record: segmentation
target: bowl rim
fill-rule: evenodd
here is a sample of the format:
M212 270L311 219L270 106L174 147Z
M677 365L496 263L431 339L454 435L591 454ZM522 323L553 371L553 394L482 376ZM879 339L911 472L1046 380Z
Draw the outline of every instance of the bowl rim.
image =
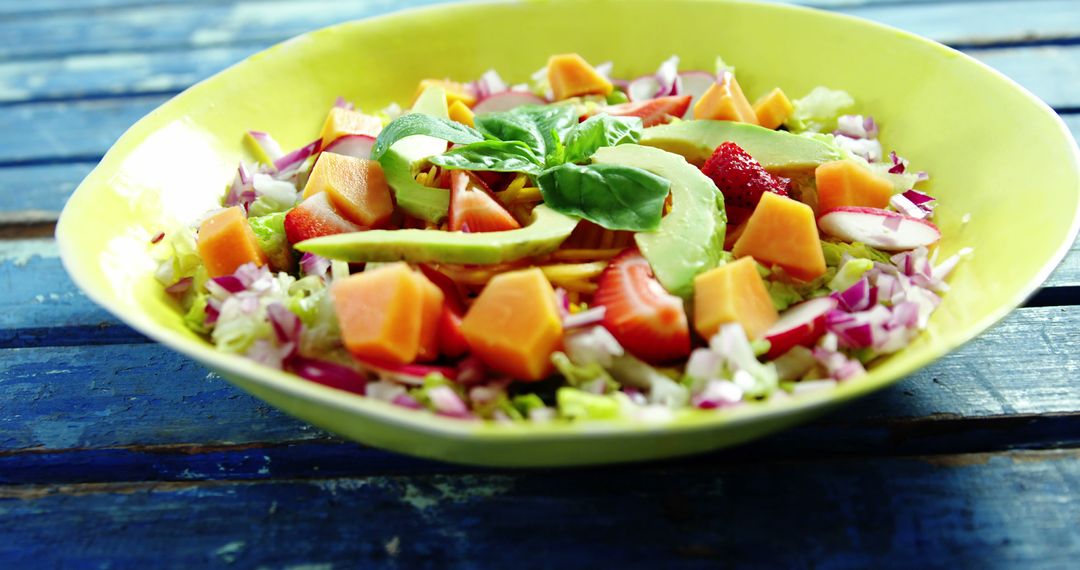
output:
M125 157L160 127L154 124L176 103L199 97L225 76L258 58L268 57L297 43L315 41L324 31L384 24L453 10L539 3L524 0L487 0L462 4L454 2L405 9L374 17L337 23L287 39L247 57L182 91L137 121L115 143L70 196L58 219L55 235L62 264L75 284L92 300L126 324L155 341L218 372L235 385L234 376L294 398L353 414L360 414L373 421L440 439L485 443L508 440L527 441L557 441L642 435L702 432L762 422L796 413L807 413L840 405L895 383L986 331L1028 299L1064 259L1080 231L1080 200L1064 240L1008 302L1002 303L983 317L971 323L964 334L928 345L916 359L892 366L886 360L855 381L838 383L834 389L720 410L683 410L671 420L657 423L625 418L579 422L516 422L464 421L406 408L329 387L251 361L239 355L219 352L204 340L196 340L152 321L144 313L132 314L93 284L76 262L75 235L67 230L79 201L94 191ZM690 3L754 5L754 9L813 15L900 36L944 55L960 58L999 79L1050 117L1062 138L1072 147L1072 171L1080 173L1080 148L1064 122L1049 105L1007 76L979 60L930 39L888 25L850 15L794 5L753 2L746 0L685 0ZM547 0L545 8L570 3L576 0ZM647 4L651 0L622 0Z

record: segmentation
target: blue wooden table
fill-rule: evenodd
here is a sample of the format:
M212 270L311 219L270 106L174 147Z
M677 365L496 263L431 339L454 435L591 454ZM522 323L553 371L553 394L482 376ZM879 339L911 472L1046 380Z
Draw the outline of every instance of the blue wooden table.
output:
M138 568L224 566L236 568L451 567L888 567L905 566L1077 568L1080 552L1080 250L1076 247L1038 295L982 337L908 379L816 423L732 450L672 462L567 471L492 471L422 461L345 442L273 410L187 359L151 343L90 303L65 277L52 238L53 224L68 195L128 125L187 86L272 43L323 25L432 2L283 0L0 0L0 568ZM807 4L882 21L951 44L1013 77L1057 109L1076 134L1080 131L1080 2L1073 0L980 1L810 0Z

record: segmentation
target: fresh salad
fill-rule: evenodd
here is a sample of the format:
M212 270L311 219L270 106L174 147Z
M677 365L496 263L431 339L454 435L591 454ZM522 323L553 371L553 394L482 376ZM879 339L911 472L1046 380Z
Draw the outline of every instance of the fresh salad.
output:
M717 409L791 397L856 380L874 360L904 348L920 333L948 288L944 279L970 249L937 261L934 198L918 188L928 177L878 141L879 125L868 115L850 114L856 103L847 93L819 86L795 101L778 87L748 100L733 68L718 59L715 71L679 71L677 56L663 62L656 72L630 81L611 78L612 64L592 66L577 54L554 55L529 84L509 85L492 69L471 83L423 79L408 109L395 105L367 114L340 97L330 108L318 139L289 153L264 131L245 133L254 161L240 163L217 208L192 227L171 229L151 239L161 262L156 276L182 309L185 324L223 350L340 390L460 419L535 422L622 418L662 420L692 409Z

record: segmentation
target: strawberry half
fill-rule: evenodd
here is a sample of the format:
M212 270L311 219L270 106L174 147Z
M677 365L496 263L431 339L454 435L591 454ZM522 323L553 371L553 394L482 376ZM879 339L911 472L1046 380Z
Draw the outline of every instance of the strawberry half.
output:
M467 171L455 170L450 173L451 193L449 209L449 231L460 231L473 233L503 231L517 229L522 226L499 203L479 179L474 177Z
M672 117L680 118L687 112L693 96L686 95L684 96L668 96L637 102L632 102L615 105L605 106L598 109L597 113L606 113L613 116L631 116L641 118L645 128L670 122Z
M655 278L648 262L636 249L627 249L614 258L601 276L598 289L593 299L593 306L602 306L606 309L603 324L624 347L635 356L652 363L663 363L688 356L691 348L688 319L681 299L667 292Z
M771 192L785 197L789 195L790 179L772 176L761 165L736 143L728 141L720 144L702 168L702 172L712 180L724 195L729 221L733 224L741 223L754 209L764 192Z
M288 241L293 244L309 239L330 235L349 232L364 231L364 227L357 225L342 217L330 203L325 192L319 192L306 199L287 213L284 222L284 227Z

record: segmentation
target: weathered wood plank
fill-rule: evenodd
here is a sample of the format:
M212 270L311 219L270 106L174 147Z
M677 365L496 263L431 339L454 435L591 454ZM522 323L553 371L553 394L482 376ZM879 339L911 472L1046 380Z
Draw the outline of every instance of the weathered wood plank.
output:
M587 567L600 556L610 567L773 567L854 568L1007 566L1069 569L1080 554L1075 522L1080 516L1080 457L1073 451L898 458L816 460L807 462L755 461L728 465L628 467L557 472L410 475L243 483L152 483L3 488L0 503L0 563L7 567L198 567L217 564L240 568L279 567Z

